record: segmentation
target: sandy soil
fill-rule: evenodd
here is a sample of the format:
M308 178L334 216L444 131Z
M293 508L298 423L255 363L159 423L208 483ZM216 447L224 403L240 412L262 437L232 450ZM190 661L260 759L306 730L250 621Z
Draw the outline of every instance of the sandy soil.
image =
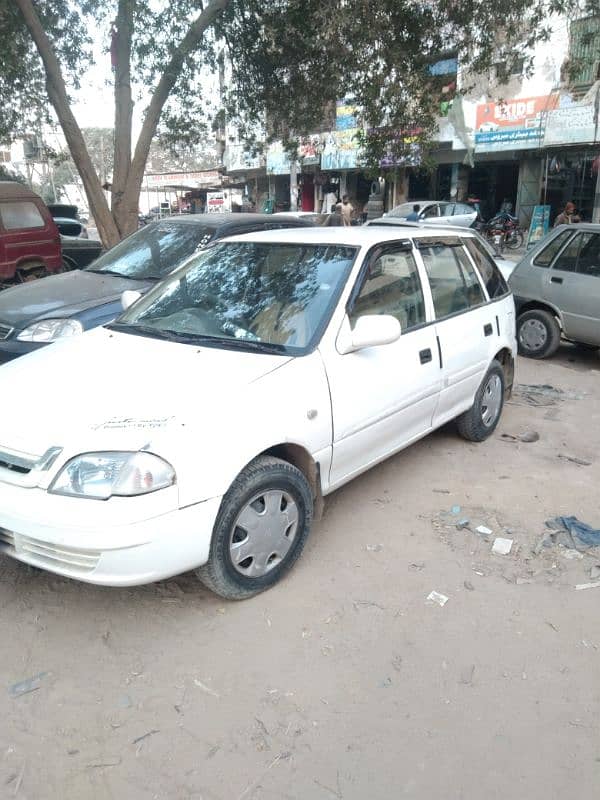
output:
M423 800L595 797L600 779L600 590L576 591L600 557L567 558L567 551L558 547L531 554L548 517L569 513L600 527L598 498L600 451L599 358L564 346L552 362L519 361L520 384L549 384L566 392L551 405L530 406L522 392L507 406L497 434L483 446L464 443L447 427L332 495L302 559L282 585L250 601L231 605L209 595L190 574L156 585L128 590L100 589L60 579L2 558L0 562L1 647L0 654L0 797L26 799L176 798L202 800L385 800L405 797ZM510 556L491 555L492 539L499 534L515 540ZM493 529L491 538L455 526L457 515ZM11 685L41 674L35 691L12 697ZM524 444L501 436L539 432L539 441ZM433 589L450 598L443 607L425 600ZM562 458L561 454L591 462L587 467Z

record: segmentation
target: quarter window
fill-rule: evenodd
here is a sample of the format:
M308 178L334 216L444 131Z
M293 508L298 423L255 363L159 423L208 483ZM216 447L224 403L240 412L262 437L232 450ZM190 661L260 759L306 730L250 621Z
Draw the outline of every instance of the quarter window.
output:
M486 287L490 300L505 295L509 291L505 280L497 266L481 244L474 238L467 238L463 240L466 247L474 261L481 277Z
M572 234L572 230L564 230L552 239L545 248L541 250L539 254L535 257L532 263L536 266L547 268L555 257L568 238Z
M415 261L412 252L398 250L389 250L377 256L371 264L359 294L349 315L352 327L360 316L371 314L388 314L393 316L399 321L403 331L409 330L425 322L425 309L423 293Z
M15 202L7 202L0 204L0 215L3 225L6 230L12 230L34 228L43 228L45 224L44 220L38 209L34 203L29 201L19 201Z
M474 269L462 247L443 244L434 244L422 247L421 252L429 279L432 293L436 318L440 319L485 302L483 291Z

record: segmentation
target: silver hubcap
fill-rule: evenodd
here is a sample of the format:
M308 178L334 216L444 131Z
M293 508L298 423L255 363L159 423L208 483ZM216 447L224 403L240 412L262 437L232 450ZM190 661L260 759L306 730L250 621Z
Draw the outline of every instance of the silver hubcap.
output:
M291 495L281 490L269 490L256 495L241 511L233 526L230 539L230 553L233 566L240 573L249 577L259 577L266 574L283 561L290 549L298 531L299 512L296 504Z
M484 389L481 407L481 414L483 423L486 427L490 427L496 420L500 410L502 398L502 384L498 375L493 375L489 377Z
M520 343L526 348L530 350L539 350L543 348L547 341L548 333L545 325L540 321L536 319L527 319L520 327L519 335Z

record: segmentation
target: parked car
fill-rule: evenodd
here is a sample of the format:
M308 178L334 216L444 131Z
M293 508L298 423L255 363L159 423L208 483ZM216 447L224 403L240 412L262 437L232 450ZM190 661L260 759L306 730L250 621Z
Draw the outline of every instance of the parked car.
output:
M469 229L469 233L478 241L481 249L485 250L495 263L500 270L505 280L507 280L515 267L515 262L504 258L498 254L490 242L473 229ZM378 219L369 220L365 225L391 225L407 227L424 226L424 222L409 222L402 218L385 216ZM453 225L444 227L447 232L456 232L456 226ZM436 228L441 229L441 224Z
M114 319L121 311L121 294L127 290L144 292L195 252L217 238L261 229L308 226L312 223L299 220L275 220L269 214L239 214L178 215L147 225L109 250L85 269L60 275L35 283L8 289L0 293L0 364L62 338L75 335ZM91 247L92 240L73 240L68 255L76 255L75 248Z
M63 264L63 271L67 271L75 269L81 269L89 265L99 257L103 251L102 243L99 240L86 238L61 235L61 248Z
M414 205L419 205L419 220L431 224L447 224L465 227L471 226L477 220L477 210L469 204L450 201L415 200L400 204L383 216L406 219L413 211Z
M251 596L275 584L300 556L321 498L394 453L453 419L464 438L481 443L495 430L512 383L516 348L513 300L504 279L474 236L419 228L401 230L374 226L262 231L217 242L195 255L136 301L115 322L0 367L0 550L11 557L50 571L92 583L119 586L145 583L193 569L214 592L232 600Z
M21 283L46 274L59 272L62 268L61 246L59 232L46 206L41 198L27 187L17 182L0 181L0 284Z
M77 205L63 204L48 204L48 208L61 234L65 236L74 237L88 238L88 231L84 224L79 218L79 211Z
M545 358L551 356L558 348L562 337L586 349L598 349L600 345L600 224L582 223L575 225L561 225L554 229L522 258L511 275L510 281L517 309L517 333L519 353L532 358Z

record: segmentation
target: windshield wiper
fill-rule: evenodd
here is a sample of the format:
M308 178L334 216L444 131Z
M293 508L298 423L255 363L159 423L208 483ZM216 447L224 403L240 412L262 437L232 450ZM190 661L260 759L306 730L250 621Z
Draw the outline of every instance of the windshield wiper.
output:
M137 323L112 322L104 326L109 329L132 334L145 336L172 341L182 341L184 337L175 332Z
M239 350L250 352L257 352L282 355L287 353L287 349L285 345L264 342L248 339L239 339L231 337L225 337L205 335L192 335L195 342L208 346Z
M131 277L121 273L117 271L104 269L100 268L101 269L89 269L89 267L86 271L92 272L96 274L107 275L117 276L122 278L126 278Z

